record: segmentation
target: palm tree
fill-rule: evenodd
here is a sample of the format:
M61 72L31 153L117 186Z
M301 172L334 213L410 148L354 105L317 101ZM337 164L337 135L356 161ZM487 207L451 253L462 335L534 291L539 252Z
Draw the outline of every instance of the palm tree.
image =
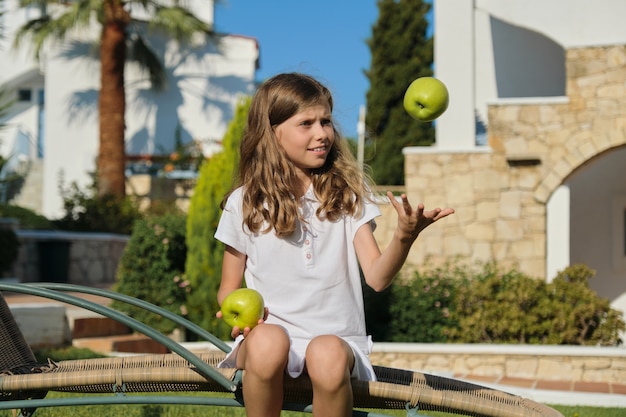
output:
M153 88L159 90L165 86L165 70L162 63L138 30L141 24L148 24L150 28L160 29L180 42L185 42L198 33L213 37L214 33L210 25L196 17L190 10L180 5L178 0L163 2L156 0L20 0L21 7L38 6L42 9L41 17L26 22L17 32L14 46L18 48L23 38L28 38L32 43L35 56L37 60L46 41L54 39L62 41L70 30L92 25L94 17L101 26L99 49L101 65L99 104L99 148L97 160L98 196L112 195L121 197L125 196L125 144L124 140L126 99L125 90L124 68L127 60L137 61L148 73ZM144 23L132 17L133 10L147 11L151 20ZM47 14L46 7L53 4L57 6L52 14Z

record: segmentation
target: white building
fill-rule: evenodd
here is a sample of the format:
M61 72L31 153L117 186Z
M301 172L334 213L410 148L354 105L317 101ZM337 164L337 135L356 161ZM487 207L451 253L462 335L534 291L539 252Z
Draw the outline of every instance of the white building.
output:
M476 260L496 259L500 262L518 265L529 274L549 280L568 265L583 263L597 272L590 286L622 311L626 311L626 27L626 0L434 0L435 44L435 75L448 85L451 97L448 111L436 122L436 144L431 148L405 148L408 191L423 195L431 204L456 207L455 220L446 223L440 236L427 237L413 258L417 265L430 255L458 256ZM429 172L437 172L442 179L428 178Z
M7 126L0 134L0 155L14 157L13 165L26 160L30 162L29 176L16 202L53 219L62 214L62 201L59 193L60 177L66 187L74 181L82 187L91 183L90 173L94 172L98 143L98 125L99 61L92 42L98 39L100 26L96 25L88 31L73 34L61 43L52 44L45 49L39 62L35 61L27 42L17 50L13 48L14 33L23 23L40 15L38 7L19 8L17 0L4 0L3 37L0 41L0 82L17 101L2 122ZM166 68L168 85L165 91L158 93L150 90L144 74L131 64L127 64L126 73L127 108L126 113L126 151L129 161L167 155L174 150L177 129L184 144L193 140L200 141L207 156L214 150L216 141L221 140L239 98L253 91L259 53L256 39L238 36L221 35L218 42L199 38L192 46L181 46L159 34L150 34L150 42L161 56ZM193 0L187 3L196 14L212 26L214 5L212 0Z

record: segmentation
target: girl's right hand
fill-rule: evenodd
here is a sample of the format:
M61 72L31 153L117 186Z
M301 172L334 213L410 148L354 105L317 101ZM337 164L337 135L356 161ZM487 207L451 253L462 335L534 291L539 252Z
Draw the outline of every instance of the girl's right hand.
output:
M231 338L236 339L239 335L243 335L244 338L248 336L248 335L252 329L250 327L246 327L242 330L239 326L234 326L231 331ZM268 307L264 307L264 317L258 321L258 325L263 324L269 315L269 311ZM221 310L216 313L216 317L222 319L223 317Z

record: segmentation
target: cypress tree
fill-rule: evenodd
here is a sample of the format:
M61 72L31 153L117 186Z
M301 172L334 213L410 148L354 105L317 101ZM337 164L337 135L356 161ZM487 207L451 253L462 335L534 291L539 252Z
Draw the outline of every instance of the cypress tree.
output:
M213 237L221 214L220 204L226 192L230 190L239 160L238 149L245 126L251 98L247 98L238 105L233 119L223 140L223 151L213 156L202 165L190 204L187 221L187 256L185 271L192 288L188 298L189 319L221 338L230 338L230 329L214 315L219 309L217 294L220 282L224 245Z
M422 0L378 0L379 16L372 30L372 37L367 41L371 54L371 69L365 73L370 82L370 88L367 93L367 105L366 126L368 134L367 145L368 164L371 168L375 182L382 185L404 185L404 159L401 148L408 146L427 145L434 143L434 130L431 123L422 123L411 118L404 110L402 102L406 89L413 80L420 77L432 75L433 51L433 39L427 37L428 24L426 17L431 5Z

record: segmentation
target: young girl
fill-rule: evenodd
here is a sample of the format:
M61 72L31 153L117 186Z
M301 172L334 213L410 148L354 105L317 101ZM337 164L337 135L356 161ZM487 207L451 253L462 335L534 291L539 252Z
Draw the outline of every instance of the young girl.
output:
M388 196L398 215L398 224L392 240L386 250L381 252L374 238L374 218L381 215L377 205L372 202L366 177L336 129L332 121L333 99L328 89L310 76L296 73L276 75L262 84L253 98L244 135L241 143L238 182L223 202L223 211L215 237L226 245L218 299L219 303L232 291L241 287L243 276L247 287L257 289L263 296L267 307L265 320L253 329L233 328L234 348L221 365L245 370L243 392L247 416L280 416L283 400L282 384L285 372L294 377L306 371L313 386L313 415L326 417L351 415L352 403L351 378L374 380L375 376L368 358L372 344L366 333L359 265L368 285L378 292L388 287L405 260L412 244L422 230L432 223L453 213L452 209L425 211L421 204L414 209L403 194L399 203L389 192Z

